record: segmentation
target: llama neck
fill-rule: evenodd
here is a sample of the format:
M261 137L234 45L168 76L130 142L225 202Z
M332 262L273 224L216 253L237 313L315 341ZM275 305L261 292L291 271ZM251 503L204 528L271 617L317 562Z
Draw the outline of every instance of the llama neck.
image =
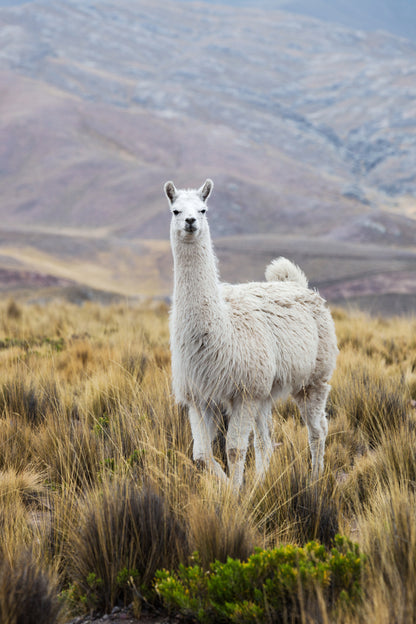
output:
M178 319L186 324L191 323L205 329L220 319L224 313L223 301L220 292L216 258L213 250L209 232L207 232L197 240L192 243L185 243L179 240L174 241L172 236L172 248L174 260L174 305Z

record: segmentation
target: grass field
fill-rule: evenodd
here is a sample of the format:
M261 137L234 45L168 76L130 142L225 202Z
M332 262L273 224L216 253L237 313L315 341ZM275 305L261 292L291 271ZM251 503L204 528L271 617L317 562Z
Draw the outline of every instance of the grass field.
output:
M156 569L174 569L198 550L202 567L231 556L245 560L256 547L271 548L281 544L301 545L314 538L330 548L337 532L350 538L368 558L363 574L364 599L352 613L331 612L323 599L312 616L306 608L299 621L385 623L408 623L416 620L416 318L377 319L334 309L340 353L328 406L330 420L325 472L318 482L311 482L307 432L292 401L275 406L273 435L277 446L265 482L257 483L249 454L245 486L238 497L208 474L198 472L192 461L192 441L186 413L175 404L171 396L168 312L165 306L150 309L89 304L78 307L58 302L44 307L18 304L11 300L0 306L0 621L6 623L64 622L70 611L107 610L119 602L133 602L138 612L144 595L149 601ZM215 450L220 460L224 457L220 439Z

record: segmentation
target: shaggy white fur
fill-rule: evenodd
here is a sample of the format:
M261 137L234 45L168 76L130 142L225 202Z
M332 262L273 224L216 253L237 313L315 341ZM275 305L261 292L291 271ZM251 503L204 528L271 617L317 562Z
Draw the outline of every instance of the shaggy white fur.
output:
M172 211L171 242L174 261L174 294L170 320L173 388L176 400L188 407L193 439L193 457L223 479L227 476L213 456L212 443L218 431L218 418L222 409L226 409L229 418L226 445L229 473L235 489L242 485L245 460L250 432L254 432L255 464L258 475L263 475L269 464L273 448L270 435L272 401L291 394L297 403L308 429L314 477L322 469L327 426L325 406L330 387L328 383L334 369L338 351L333 320L324 300L314 291L309 289L306 276L298 267L285 258L274 260L266 269L266 281L233 285L220 283L206 215L208 198L213 188L212 180L207 180L199 190L177 190L171 181L164 186Z

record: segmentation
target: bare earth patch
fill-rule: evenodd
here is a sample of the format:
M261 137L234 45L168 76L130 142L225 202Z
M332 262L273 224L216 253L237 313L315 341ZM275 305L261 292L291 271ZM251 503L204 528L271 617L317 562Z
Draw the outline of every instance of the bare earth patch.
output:
M72 619L66 624L86 624L94 622L94 624L106 624L110 623L117 624L169 624L178 621L178 618L172 618L168 616L156 613L154 613L144 609L139 619L134 616L131 607L122 608L115 607L111 613L112 614L98 615L89 615Z

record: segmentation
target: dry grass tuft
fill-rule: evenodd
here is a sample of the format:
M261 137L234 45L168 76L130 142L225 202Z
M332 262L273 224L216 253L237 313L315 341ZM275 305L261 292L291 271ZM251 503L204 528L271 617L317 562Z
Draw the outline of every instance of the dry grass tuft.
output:
M343 383L337 384L331 392L329 410L334 415L345 413L347 417L350 427L356 430L372 448L376 447L386 433L399 428L408 420L408 416L410 401L410 393L402 375L392 375L386 369L376 365L372 360L362 361L357 353L357 357L351 357L346 369L337 371L337 377L342 375Z
M37 507L46 493L46 489L43 480L44 476L29 466L19 472L12 468L0 471L0 498L2 506L7 506L10 500L21 500L25 506Z
M10 299L7 304L6 311L6 317L9 319L19 321L22 315L22 310L18 303L13 299Z
M238 501L229 488L216 484L212 484L212 480L202 477L203 482L197 493L193 495L187 509L187 519L189 527L189 540L191 552L198 551L200 561L203 567L208 569L210 563L216 560L224 562L230 557L246 560L253 553L255 546L259 544L260 538L252 519L248 517L245 501Z
M271 546L283 542L301 545L310 540L317 540L326 545L332 545L333 539L339 531L339 497L337 484L332 474L328 471L317 481L312 480L306 446L303 453L295 455L292 448L284 446L275 460L264 481L253 488L251 502L258 525L264 530Z
M402 624L415 621L416 615L416 495L397 483L391 483L387 489L378 488L358 519L363 549L368 553L370 567L367 589L370 603L379 614L381 621Z
M58 624L62 619L63 613L62 606L57 593L57 581L51 573L42 568L31 550L27 549L20 552L16 558L12 561L4 557L0 564L0 621L4 624Z
M174 568L189 555L187 538L183 525L169 507L164 497L151 488L140 488L132 481L106 479L100 487L87 492L79 507L79 520L68 535L70 577L82 594L88 598L88 602L91 607L102 609L109 609L120 600L128 604L132 599L132 589L129 583L130 576L139 588L150 586L157 568Z

